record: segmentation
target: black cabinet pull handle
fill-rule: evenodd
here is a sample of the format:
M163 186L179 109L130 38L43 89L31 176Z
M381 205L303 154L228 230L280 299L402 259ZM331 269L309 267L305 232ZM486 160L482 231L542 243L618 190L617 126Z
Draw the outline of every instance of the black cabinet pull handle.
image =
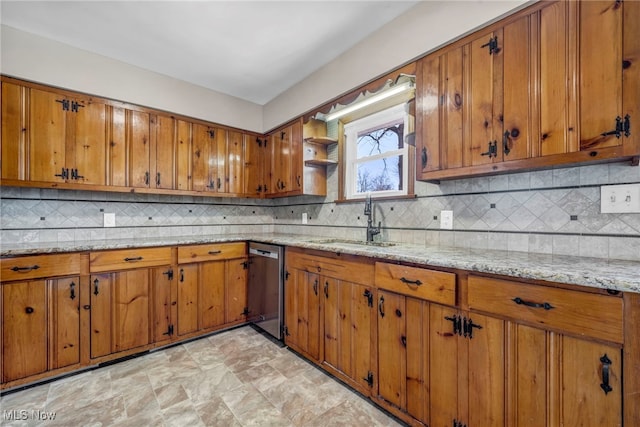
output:
M219 190L221 187L221 179L219 178L217 178L217 189Z
M510 152L511 151L509 145L511 133L508 129L504 132L503 139L503 151L505 155L508 155Z
M407 340L406 336L401 336L401 342L404 347L408 346L407 345Z
M156 185L159 186L160 186L161 182L161 173L159 172L157 172L156 179Z
M383 318L385 316L384 305L384 297L382 296L380 296L379 301L378 308L380 315Z
M612 362L605 353L600 359L602 363L602 384L600 384L601 389L604 391L605 395L613 390L609 383L609 373Z
M139 257L128 257L124 258L124 261L128 262L139 261L143 260L143 257L141 256L137 256Z
M34 265L32 266L25 267L21 267L15 266L10 269L15 272L25 272L39 269L40 268L39 265Z
M512 301L519 305L524 305L528 307L535 308L542 308L546 310L549 310L554 308L552 305L546 302L542 303L537 303L524 300L519 297L515 297Z
M99 293L99 280L96 278L93 283L94 285L94 295L98 295Z
M222 253L222 251L220 250L213 250L208 252L209 255L216 255Z
M301 187L301 177L299 174L296 178L297 182L297 186L300 187Z
M473 323L473 322L470 317L468 320L465 318L463 322L463 336L468 338L471 339L473 338L473 328L482 329L482 326Z
M423 169L426 168L428 160L428 157L426 147L422 147L421 158L422 163L422 167Z
M373 293L369 290L365 290L363 294L364 297L367 298L367 303L369 307L373 307Z
M76 286L74 282L71 282L70 285L70 299L73 300L74 300L76 296L75 293L75 286Z
M27 314L31 314L34 313L34 309L31 307L27 307L26 306L25 311Z
M422 285L422 282L419 280L410 280L404 277L401 277L399 280L404 283L408 285L413 285L418 286Z
M313 286L313 290L315 295L318 296L318 286L319 284L318 279L315 279Z
M148 170L146 173L145 171L145 177L144 179L145 185L149 185L150 178Z
M327 280L324 285L324 293L326 298L329 298L329 291L328 293L329 284Z
M180 271L180 282L184 282L184 269L181 268Z

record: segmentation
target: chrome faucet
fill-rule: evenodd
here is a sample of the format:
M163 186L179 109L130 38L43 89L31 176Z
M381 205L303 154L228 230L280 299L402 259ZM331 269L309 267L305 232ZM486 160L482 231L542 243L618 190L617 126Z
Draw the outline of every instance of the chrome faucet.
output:
M373 221L372 217L373 215L372 202L370 194L368 194L365 201L364 215L368 216L367 217L367 237L366 242L373 242L374 236L381 233L381 222L379 222L377 227L373 227Z

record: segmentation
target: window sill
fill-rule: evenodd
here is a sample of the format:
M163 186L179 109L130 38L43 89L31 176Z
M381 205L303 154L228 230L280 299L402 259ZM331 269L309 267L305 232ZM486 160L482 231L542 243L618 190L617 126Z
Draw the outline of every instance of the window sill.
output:
M395 200L414 199L417 197L414 193L409 195L394 196L380 197L372 197L372 201L380 201ZM362 203L367 199L363 197L364 198L344 199L337 199L333 202L337 204L356 203Z

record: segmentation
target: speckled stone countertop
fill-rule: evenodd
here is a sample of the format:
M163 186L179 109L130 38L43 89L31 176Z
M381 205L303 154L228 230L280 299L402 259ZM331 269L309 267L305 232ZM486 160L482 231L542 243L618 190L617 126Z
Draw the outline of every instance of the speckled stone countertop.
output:
M425 265L502 275L517 278L539 280L623 291L640 292L640 262L542 254L415 245L394 242L391 246L377 246L337 239L312 236L266 233L268 234L242 234L110 240L101 240L61 244L51 243L27 244L1 244L0 257L54 253L115 249L253 240L253 241L372 257L383 260L402 261Z

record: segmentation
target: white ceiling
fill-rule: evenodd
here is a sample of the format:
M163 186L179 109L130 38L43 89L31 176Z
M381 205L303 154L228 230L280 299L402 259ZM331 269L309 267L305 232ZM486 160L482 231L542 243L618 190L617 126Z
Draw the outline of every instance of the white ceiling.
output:
M198 85L263 105L338 56L382 26L415 5L417 1L156 1L1 1L1 23L16 28Z

